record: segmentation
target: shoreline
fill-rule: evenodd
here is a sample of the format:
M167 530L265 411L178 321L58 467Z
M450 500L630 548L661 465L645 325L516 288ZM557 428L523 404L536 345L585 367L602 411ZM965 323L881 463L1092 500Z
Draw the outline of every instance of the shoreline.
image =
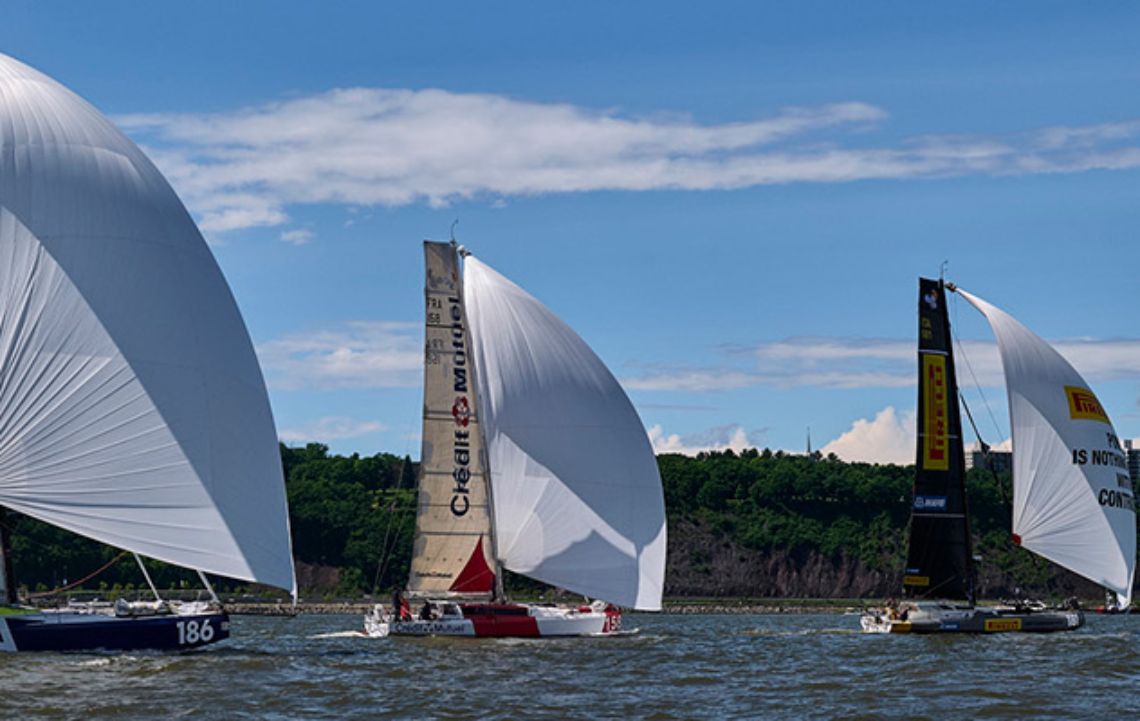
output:
M841 614L851 611L857 611L872 604L853 602L826 602L807 599L787 599L779 601L765 602L750 599L738 602L728 601L666 601L660 612L625 610L625 614L658 613L673 615L734 615L757 614ZM295 607L290 603L260 602L235 602L223 604L230 615L283 616L306 615L362 615L371 610L375 602L367 601L339 601L317 602L300 601ZM520 599L519 602L535 602Z
M661 612L626 610L626 614L657 613L673 615L734 615L757 614L840 614L857 611L876 603L855 599L778 599L769 600L747 599L732 600L696 599L665 600ZM376 601L300 601L294 606L288 602L265 602L236 601L224 603L229 615L283 616L306 615L363 615L372 609ZM542 603L533 599L514 599L519 602Z
M664 599L661 611L623 610L628 615L652 614L673 615L769 615L802 614L831 615L858 614L870 608L882 607L886 599L753 598L727 598L691 597ZM300 600L295 605L288 599L276 600L252 598L248 596L227 599L223 596L224 609L232 616L276 616L289 617L301 615L351 615L362 616L370 611L377 602L387 604L389 599L358 599ZM1094 613L1101 605L1096 599L1081 599L1081 609ZM547 603L546 599L520 597L511 600L518 603ZM977 605L994 605L1008 601L1001 599L984 599ZM43 607L58 605L41 601L32 605ZM574 599L560 599L554 603L573 604ZM171 600L179 600L176 595L171 595Z
M860 612L868 608L882 606L883 599L713 599L666 599L660 612L626 610L625 614L659 613L667 615L743 615L818 614L841 615ZM234 601L225 603L226 611L232 615L269 616L320 615L363 615L372 609L376 601L343 601L300 601L294 606L289 602L251 601ZM1082 598L1082 609L1093 612L1097 606L1095 601ZM989 599L978 605L1000 603L999 599ZM532 599L514 599L520 602L542 602Z

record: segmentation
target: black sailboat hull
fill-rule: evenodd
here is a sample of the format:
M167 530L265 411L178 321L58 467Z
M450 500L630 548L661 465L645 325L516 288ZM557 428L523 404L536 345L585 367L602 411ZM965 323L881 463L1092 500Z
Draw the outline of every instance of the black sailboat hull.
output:
M1044 633L1074 630L1084 625L1084 613L1079 610L1028 610L1020 608L952 606L948 604L929 605L923 604L916 607L903 607L902 617L887 610L869 612L862 617L861 622L864 630L869 632L926 634L947 633L963 633L984 634L1018 632Z
M167 650L189 650L229 638L229 619L227 614L220 612L189 615L117 616L107 614L64 611L50 611L0 615L0 651L64 651L69 652Z

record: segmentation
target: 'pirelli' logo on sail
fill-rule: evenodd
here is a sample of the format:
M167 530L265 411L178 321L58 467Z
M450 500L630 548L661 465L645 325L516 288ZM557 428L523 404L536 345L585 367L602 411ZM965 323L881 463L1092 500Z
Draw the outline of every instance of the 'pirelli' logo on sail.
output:
M1022 630L1022 619L1013 618L1011 619L987 619L984 623L984 632L1010 632Z
M922 467L927 470L949 470L949 443L948 430L949 426L948 383L946 376L946 360L944 356L933 354L922 355L922 389L924 405Z
M1105 423L1110 423L1109 419L1098 399L1092 391L1085 388L1073 386L1064 386L1065 391L1068 402L1071 419L1079 419L1096 420Z

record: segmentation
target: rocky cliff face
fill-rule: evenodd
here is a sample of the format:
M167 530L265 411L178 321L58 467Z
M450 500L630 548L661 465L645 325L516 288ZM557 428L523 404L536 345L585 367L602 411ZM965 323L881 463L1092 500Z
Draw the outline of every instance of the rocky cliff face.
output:
M829 598L881 597L896 590L901 573L896 569L871 568L842 554L830 558L814 551L780 549L769 551L754 550L740 546L697 521L686 519L670 523L665 596L721 597Z
M307 563L302 561L295 561L295 570L298 587L303 593L321 592L319 593L334 591L338 586L341 579L341 570L334 567Z
M850 598L879 599L900 594L903 560L886 558L879 567L870 567L844 553L827 556L813 550L793 549L755 550L743 547L698 521L689 519L671 519L665 593L667 597ZM983 560L978 567L979 598L990 599L1023 597L1056 598L1074 596L1098 600L1103 592L1096 585L1044 561L1039 561L1040 573L1030 582L1019 582L994 564Z
M798 549L755 550L742 546L699 520L670 518L665 597L730 598L859 598L873 600L900 595L903 559L885 558L874 568L843 552L828 556L816 550ZM1103 592L1096 585L1040 559L1033 559L1033 578L1018 580L994 561L983 559L978 568L979 599L1025 598L1060 599L1076 596L1085 599L1100 599ZM296 562L297 578L303 593L327 594L337 590L342 580L341 570L333 567ZM513 577L507 580L512 588L537 591L542 585Z

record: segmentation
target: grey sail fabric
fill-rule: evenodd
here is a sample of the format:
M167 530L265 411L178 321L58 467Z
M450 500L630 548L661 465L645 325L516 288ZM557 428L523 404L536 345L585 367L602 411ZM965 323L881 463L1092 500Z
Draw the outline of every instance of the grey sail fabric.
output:
M1018 544L1115 592L1123 608L1130 602L1136 560L1136 520L1133 491L1123 451L1109 418L1085 380L1056 350L1003 310L958 288L958 292L987 318L997 339L1006 380L1012 428L1014 493L1012 531Z
M425 242L425 343L423 428L415 538L408 589L414 595L490 597L496 577L495 564L491 558L491 527L480 430L469 336L456 248L450 243Z
M464 281L479 390L479 408L488 450L497 558L507 569L592 597L635 608L655 610L660 608L665 565L666 529L662 488L656 461L640 418L616 379L579 336L536 299L474 257L466 257Z
M274 426L262 375L236 304L206 244L173 190L141 151L94 108L56 82L9 57L0 55L0 504L99 541L177 565L295 590L284 485Z

